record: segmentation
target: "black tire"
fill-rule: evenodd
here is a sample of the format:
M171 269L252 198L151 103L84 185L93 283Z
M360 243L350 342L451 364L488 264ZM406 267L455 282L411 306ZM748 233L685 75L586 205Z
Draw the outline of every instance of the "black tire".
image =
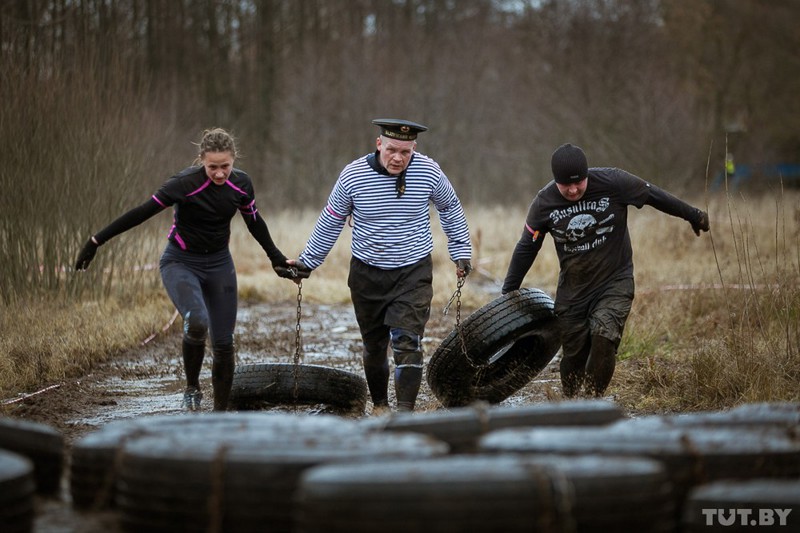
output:
M317 365L296 365L288 363L257 363L237 366L234 374L230 400L232 407L240 409L248 409L263 403L274 404L325 404L363 413L367 402L367 386L364 378L343 370Z
M490 407L486 404L477 404L462 408L455 408L449 411L438 411L415 413L396 413L387 420L367 419L362 422L363 426L374 430L422 433L450 444L452 453L468 453L476 451L478 440L484 434L501 429L521 427L570 426L603 426L617 421L625 417L620 408L611 402L600 400L573 400L511 407L503 406Z
M689 427L674 429L656 425L641 425L638 430L616 424L599 428L565 428L511 429L495 431L481 438L478 447L481 452L539 454L560 454L573 455L590 454L649 457L663 462L675 490L677 514L691 487L702 483L732 478L744 479L765 478L800 478L800 443L784 430L757 428Z
M357 532L380 531L386 533L414 531L598 531L630 531L657 532L674 530L672 500L663 466L659 462L640 458L582 457L527 458L523 456L504 455L437 458L414 461L387 461L375 464L343 464L314 467L303 474L297 496L296 529L309 532Z
M398 435L315 431L313 420L307 419L308 428L281 432L276 425L268 430L255 427L247 431L199 435L178 432L132 439L121 449L116 501L123 529L129 531L171 532L176 531L290 531L293 513L293 496L300 476L305 469L321 464L343 461L374 461L380 458L405 457L419 459L445 455L449 449L445 444L419 435Z
M262 433L295 434L300 432L332 434L343 433L356 435L359 426L356 421L325 415L316 416L258 412L237 413L233 412L213 412L209 413L186 413L175 415L159 415L112 422L76 441L72 448L70 468L70 489L73 506L78 509L97 510L113 506L121 456L120 451L127 442L140 438L156 435L167 436L177 436L204 441L222 436L230 438L252 438Z
M703 427L740 428L752 430L767 430L771 429L797 432L800 427L800 404L794 403L754 403L742 405L727 411L706 411L682 414L664 415L654 415L630 419L620 423L620 427L635 430L641 430L646 427L656 427L677 429L693 427Z
M37 493L45 495L56 495L60 488L60 483L64 461L64 438L59 431L48 425L21 419L7 418L0 418L0 448L12 451L28 458L33 462Z
M313 468L303 475L296 497L295 530L310 532L365 532L380 531L386 533L417 531L469 531L474 532L497 531L509 532L556 531L561 520L558 511L550 509L548 503L553 500L549 471L531 472L524 467L524 460L509 455L504 457L454 456L438 459L407 461L383 461L379 463L330 465Z
M30 533L33 529L35 510L35 492L34 465L30 460L16 453L0 450L0 524L3 532L14 533Z
M434 394L445 407L463 406L479 400L500 403L530 382L554 357L560 346L560 338L556 324L552 299L540 289L524 288L504 295L476 310L446 337L431 357L427 371L427 381Z

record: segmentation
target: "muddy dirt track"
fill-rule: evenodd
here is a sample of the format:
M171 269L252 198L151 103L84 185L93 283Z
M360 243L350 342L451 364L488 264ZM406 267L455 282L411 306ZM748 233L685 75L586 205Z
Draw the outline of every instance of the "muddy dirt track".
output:
M185 384L181 359L179 325L174 325L170 331L99 366L86 376L64 382L56 387L13 404L7 414L53 425L63 433L68 443L82 435L112 420L155 414L179 413ZM352 309L349 305L327 305L303 304L301 321L301 362L305 364L322 365L344 370L363 376L360 337ZM296 349L296 306L292 304L246 304L240 306L236 331L237 365L252 363L292 363ZM557 391L558 379L557 369L552 364L528 386L504 402L510 404L541 401L561 395ZM444 316L441 308L434 308L423 343L427 359L454 326L455 318L452 312ZM418 412L442 408L423 380L417 404ZM200 380L206 393L203 410L211 410L210 355L208 348ZM297 410L325 412L326 406L275 406L276 410ZM362 415L352 413L347 416L370 416L370 404ZM393 391L390 383L390 403L394 404Z
M6 407L6 415L44 423L56 428L64 435L68 458L70 445L77 439L111 421L157 414L183 413L181 402L185 385L180 350L180 324L174 324L170 330L94 369L90 374L78 379L72 379ZM351 305L303 304L301 318L301 351L303 364L322 365L349 371L363 377L360 337ZM295 355L297 315L296 303L282 304L240 304L236 333L237 364L258 363L292 363ZM37 498L36 533L114 531L117 527L112 514L80 513L71 509L68 487L65 480L60 498ZM552 364L529 385L503 403L507 405L532 403L559 397L557 368ZM443 315L441 308L434 307L423 343L427 360L455 325L455 312ZM206 395L202 410L211 411L211 359L208 349L200 379ZM441 406L423 380L417 404L417 411L438 410ZM298 406L272 406L275 411L331 412L326 405ZM369 402L365 412L344 414L350 417L369 417L372 408ZM390 382L390 404L395 404ZM462 319L472 310L463 309Z

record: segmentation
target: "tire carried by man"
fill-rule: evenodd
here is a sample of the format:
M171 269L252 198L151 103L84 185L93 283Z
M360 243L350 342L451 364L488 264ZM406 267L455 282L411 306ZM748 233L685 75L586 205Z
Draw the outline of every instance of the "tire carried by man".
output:
M431 357L427 372L427 381L433 393L445 407L465 406L477 400L499 403L521 389L543 370L556 354L560 346L560 338L556 325L552 299L543 291L533 288L522 288L499 297L475 311L447 336Z

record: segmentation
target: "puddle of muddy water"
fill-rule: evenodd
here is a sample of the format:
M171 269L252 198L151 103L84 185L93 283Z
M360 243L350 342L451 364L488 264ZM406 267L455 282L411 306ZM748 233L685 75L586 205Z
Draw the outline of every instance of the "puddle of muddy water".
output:
M157 350L142 350L109 364L111 370L103 380L95 385L102 390L103 400L94 404L90 412L81 413L67 423L79 427L99 427L113 420L127 419L156 414L178 413L183 411L182 400L185 383L182 362L179 355L181 341L164 342ZM301 363L331 366L356 373L362 374L360 335L352 308L348 306L315 305L306 307L301 317ZM236 327L237 364L262 363L293 363L295 352L296 308L292 305L259 304L240 307ZM211 384L211 351L208 347L199 379L204 393L203 410L211 410L213 394ZM279 342L269 342L277 337Z
M105 393L110 398L106 405L97 405L91 414L69 421L75 425L101 426L114 420L135 418L144 415L174 413L183 411L181 404L184 385L173 376L166 376L155 378L146 378L133 380L114 377L107 380L102 384Z
M180 339L177 334L159 342L157 349L142 349L109 364L112 370L103 374L109 376L95 386L102 389L102 399L87 412L77 414L69 423L77 427L99 427L111 421L155 414L178 413L184 411L181 404L185 381L180 353ZM362 351L359 331L351 304L329 305L308 304L303 306L301 318L301 363L329 366L363 376ZM295 337L297 322L296 305L290 302L285 304L240 305L236 327L237 364L264 363L293 363L296 347ZM530 385L502 403L514 405L544 399L550 394L542 393L558 382L557 358ZM426 362L454 326L453 317L434 312L423 340ZM208 347L200 377L204 393L203 410L210 410L213 403L211 381L211 351ZM442 408L423 380L418 403L419 411ZM390 402L394 392L390 384Z

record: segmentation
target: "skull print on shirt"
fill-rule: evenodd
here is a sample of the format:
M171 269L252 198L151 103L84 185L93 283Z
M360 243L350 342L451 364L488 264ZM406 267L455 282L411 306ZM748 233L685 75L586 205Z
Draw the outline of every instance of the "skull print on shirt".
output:
M604 216L610 205L608 198L602 198L596 201L580 201L566 209L552 211L550 215L554 225L552 233L557 246L563 246L563 251L569 253L588 251L603 245L606 241L605 234L614 230L613 221L615 217L613 213Z

